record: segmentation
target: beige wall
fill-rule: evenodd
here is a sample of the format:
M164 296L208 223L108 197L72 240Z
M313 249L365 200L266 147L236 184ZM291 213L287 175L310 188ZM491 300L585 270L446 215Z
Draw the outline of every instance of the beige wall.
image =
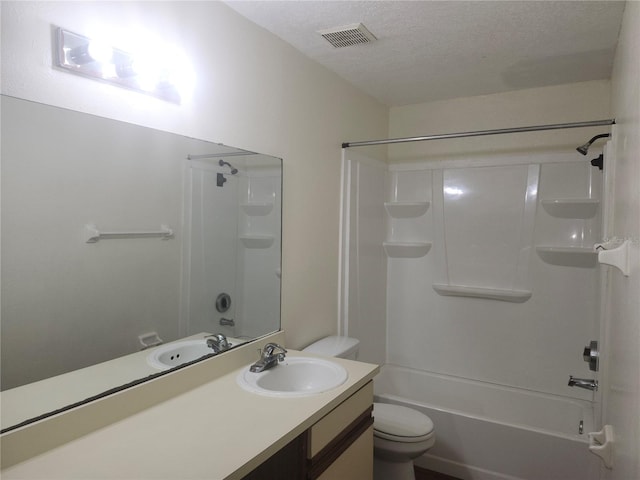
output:
M605 403L604 423L613 424L615 440L613 470L607 471L606 478L621 480L640 478L640 245L640 14L640 2L627 2L612 77L612 107L617 122L614 135L615 159L613 234L619 237L632 239L631 258L631 269L629 277L623 277L618 270L612 269L610 280L611 287L608 314L608 358L604 389Z
M271 34L249 22L220 2L2 2L2 93L18 97L275 155L284 159L283 231L283 323L290 347L299 347L323 335L335 332L337 308L340 148L342 141L385 137L387 133L388 109L301 54ZM51 69L51 24L89 36L98 28L151 31L178 45L187 52L198 75L198 83L191 99L178 106L133 92Z
M515 91L489 95L455 99L391 108L389 135L393 138L538 125L606 119L610 117L609 96L609 81L603 80ZM596 134L606 132L608 128L595 128L524 133L444 140L438 140L389 146L389 161L394 163L421 160L428 156L430 160L462 157L470 155L494 155L498 153L539 152L563 150L571 151Z

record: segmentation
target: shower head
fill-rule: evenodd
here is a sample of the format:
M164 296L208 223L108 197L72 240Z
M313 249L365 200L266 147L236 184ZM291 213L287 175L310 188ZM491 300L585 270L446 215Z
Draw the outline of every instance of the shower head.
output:
M234 168L230 163L220 159L219 161L219 165L222 166L228 166L231 170L230 174L234 175L238 173L238 169Z
M576 148L577 151L583 155L586 155L591 144L589 143L587 143L583 145Z
M602 138L610 137L609 133L605 134L601 134L597 135L592 138L586 143L576 148L577 151L583 155L587 155L589 149L592 143L596 141L597 139Z

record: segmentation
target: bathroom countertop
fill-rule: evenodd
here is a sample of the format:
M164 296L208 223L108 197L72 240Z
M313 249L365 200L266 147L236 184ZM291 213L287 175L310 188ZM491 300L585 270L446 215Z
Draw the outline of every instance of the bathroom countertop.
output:
M331 359L347 368L349 377L344 384L328 392L304 397L281 398L256 395L243 390L236 382L236 377L247 365L238 368L196 388L136 414L1 471L3 479L79 479L98 478L121 479L236 479L241 478L315 423L374 377L380 369L377 365L340 359ZM313 356L290 350L287 356Z

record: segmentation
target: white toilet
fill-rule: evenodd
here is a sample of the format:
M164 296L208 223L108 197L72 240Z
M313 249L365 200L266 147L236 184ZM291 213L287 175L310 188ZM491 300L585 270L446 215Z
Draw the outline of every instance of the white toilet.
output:
M415 410L406 407L390 404L374 403L374 480L415 480L413 460L421 455L435 444L435 433L433 423L429 417ZM350 337L328 336L306 347L303 351L314 354L342 358L357 359L359 340Z

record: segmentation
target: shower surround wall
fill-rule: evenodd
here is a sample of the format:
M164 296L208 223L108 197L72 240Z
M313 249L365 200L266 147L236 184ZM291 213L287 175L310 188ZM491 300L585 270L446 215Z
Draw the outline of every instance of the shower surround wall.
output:
M274 166L260 165L260 160L252 162L250 157L235 157L231 159L240 171L235 175L229 174L228 168L218 166L218 156L210 160L192 161L187 164L185 195L185 247L183 294L182 335L187 336L203 332L222 333L228 336L253 338L278 329L280 320L281 192L281 169ZM229 309L223 313L216 310L216 298L223 293L229 294L231 301ZM223 173L226 180L221 187L217 185L217 175ZM233 321L233 325L225 325L222 318Z
M238 184L237 177L226 175L227 179L222 188L216 186L218 172L225 172L229 170L218 167L216 162L190 162L187 167L189 173L184 202L191 211L187 211L184 234L188 247L187 257L184 263L189 268L184 272L186 288L184 292L186 310L182 316L186 321L186 331L182 332L184 336L196 334L201 332L222 333L228 336L236 336L235 328L228 326L220 326L220 317L235 319L236 315L235 309L238 303L236 292L237 234ZM230 309L223 313L216 312L216 297L223 293L229 294L231 300Z
M529 445L543 440L568 446L554 459L549 458L547 476L564 457L581 464L586 479L597 470L597 464L587 450L586 435L577 433L581 419L588 430L594 425L594 393L566 386L569 375L597 378L582 359L583 347L599 337L599 276L593 244L600 241L602 173L577 153L565 152L523 155L499 155L472 160L449 160L376 167L356 152L345 151L345 217L343 237L347 245L345 291L350 292L342 312L348 334L362 339L361 360L386 363L376 389L383 401L398 401L443 410L454 409L454 416L439 427L440 448L428 453L440 457L440 464L417 460L432 468L486 458L475 441L460 442L459 435L471 438L493 437L493 427L465 430L471 423L456 419L459 414L506 423L505 439L528 439L510 446L524 455L534 454ZM499 459L465 466L493 472L518 478L536 478L542 471L526 468L524 459L503 463ZM460 392L460 385L468 385L499 397L507 415L494 418L473 391ZM572 411L573 427L554 424L548 405L560 405ZM386 301L370 276L375 272L386 274ZM436 388L426 381L436 375L439 385L454 384L458 393L441 404L451 387ZM380 359L381 348L370 349L371 341L386 338L386 354ZM511 399L525 397L528 409L510 409ZM386 325L367 313L386 309ZM525 432L509 433L508 427L526 424ZM387 268L375 267L380 260L372 252L383 257ZM461 394L467 400L454 407ZM521 419L516 411L529 411ZM460 468L447 473L462 475ZM385 246L374 250L373 243Z
M388 176L390 200L398 202L431 202L431 207L420 217L399 218L388 215L387 241L433 243L426 255L400 259L389 253L387 284L387 363L421 370L582 399L591 399L591 392L567 387L568 375L590 376L582 357L582 348L598 335L598 287L593 244L600 240L598 206L585 214L568 212L564 217L551 215L544 206L550 201L599 200L601 173L584 161L575 162L577 155L567 154L566 163L478 166L459 168L433 168L426 164L420 169L403 170L395 166ZM561 160L559 155L545 160Z

